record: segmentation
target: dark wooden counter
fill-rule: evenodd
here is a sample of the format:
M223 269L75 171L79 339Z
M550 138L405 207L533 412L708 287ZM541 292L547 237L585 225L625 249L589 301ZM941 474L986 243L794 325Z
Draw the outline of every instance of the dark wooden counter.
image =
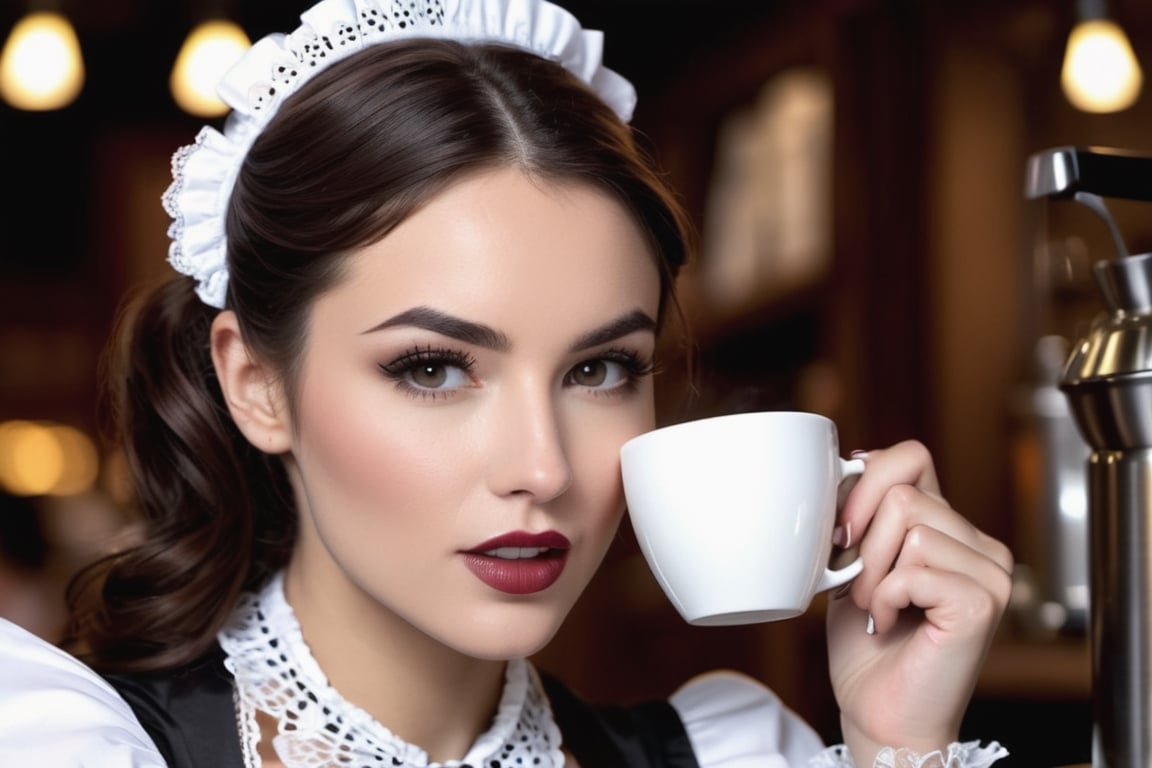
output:
M1031 637L1006 634L994 642L977 685L976 694L983 697L994 697L1040 699L1089 699L1091 692L1091 670L1090 651L1087 636L1050 636Z

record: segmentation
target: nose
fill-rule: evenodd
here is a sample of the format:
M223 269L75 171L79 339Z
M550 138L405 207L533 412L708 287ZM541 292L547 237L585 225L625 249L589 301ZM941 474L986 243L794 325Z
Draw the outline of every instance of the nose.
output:
M501 417L493 427L497 434L493 435L495 446L492 458L490 477L491 489L498 495L526 494L538 502L549 501L562 495L572 484L573 472L565 441L565 432L561 415L551 397L543 393L528 395L522 393L518 396L509 397L501 409Z

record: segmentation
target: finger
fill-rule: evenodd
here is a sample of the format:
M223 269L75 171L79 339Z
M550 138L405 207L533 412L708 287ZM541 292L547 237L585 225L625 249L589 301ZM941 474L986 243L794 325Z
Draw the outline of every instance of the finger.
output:
M988 573L990 578L1005 579L1010 583L1014 565L1014 558L1006 545L982 532L954 511L950 510L948 515L928 523L912 522L905 535L895 567L910 565L973 573L972 569L979 568ZM941 520L957 523L957 525L936 525Z
M975 567L984 567L998 576L1010 575L1005 568L985 551L961 539L933 526L917 524L909 528L904 537L904 542L894 567L914 566L929 567L960 572L968 572Z
M865 462L865 470L846 495L839 518L839 524L846 534L843 545L847 547L862 537L871 523L873 516L890 488L899 485L910 485L946 504L940 493L935 470L930 453L924 445L917 441L905 441L888 448L854 455Z
M902 611L914 606L920 609L934 641L941 642L967 640L980 635L990 638L1006 607L1011 588L1010 579L998 568L979 575L933 568L911 566L895 568L873 591L869 607L877 634L882 634L896 625Z
M859 544L859 552L865 563L865 569L853 584L854 599L867 601L869 593L889 571L898 564L909 546L914 548L909 557L926 558L930 547L950 539L963 546L964 550L947 551L969 551L985 559L1004 573L1010 575L1014 566L1014 560L1009 549L1002 543L982 532L944 502L911 486L902 485L889 488L871 522L871 531ZM960 569L963 565L923 562L929 565ZM925 536L930 531L938 532L941 536Z
M942 500L909 485L895 485L887 490L879 504L872 523L875 534L860 542L862 547L866 545L878 554L886 547L890 549L902 546L901 541L914 526L931 527L961 542L998 560L1001 553L999 543L979 530L973 523ZM896 552L892 550L890 560L894 559Z
M970 551L991 563L999 570L1010 576L1014 568L1014 557L1006 545L977 528L974 524L947 504L908 486L892 488L882 505L880 526L893 525L892 537L903 535L903 541L900 546L900 559L912 544L912 555L919 553L925 556L936 543L949 539L963 545L964 549L946 550L959 552ZM920 564L949 568L944 561L935 562L930 560ZM949 569L958 570L964 566L957 565ZM884 536L873 537L883 542ZM942 536L928 535L939 532Z
M927 495L910 485L896 485L888 488L879 500L867 533L859 542L858 552L864 561L864 569L853 583L853 596L858 601L868 601L871 591L895 565L905 545L909 530L918 525L929 525L963 540L970 539L970 524L939 499Z
M965 575L983 587L994 599L1001 615L1006 608L1012 591L1012 578L1010 570L1005 570L996 560L956 539L928 526L917 526L909 530L893 571L902 573L910 569L931 569ZM913 602L917 607L926 609L928 606Z

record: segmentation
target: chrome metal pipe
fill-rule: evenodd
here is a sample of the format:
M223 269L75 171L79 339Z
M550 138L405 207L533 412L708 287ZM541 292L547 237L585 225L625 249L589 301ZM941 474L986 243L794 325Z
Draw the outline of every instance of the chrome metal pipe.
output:
M1093 273L1105 305L1082 339L1073 344L1059 384L1080 432L1092 451L1087 463L1090 637L1092 662L1093 768L1152 768L1152 253L1130 255L1102 198L1111 197L1152 202L1152 155L1104 148L1061 147L1032 155L1027 166L1025 190L1026 198L1066 198L1087 206L1107 221L1118 253L1095 264Z

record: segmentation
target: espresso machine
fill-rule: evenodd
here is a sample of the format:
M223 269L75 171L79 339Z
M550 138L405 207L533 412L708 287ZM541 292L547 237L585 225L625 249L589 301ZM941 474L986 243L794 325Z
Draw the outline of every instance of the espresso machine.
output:
M1152 155L1108 148L1059 147L1031 155L1026 168L1026 198L1071 200L1094 211L1107 226L1115 253L1094 262L1093 274L1103 306L1082 337L1071 345L1059 382L1078 430L1091 450L1087 462L1089 621L1092 666L1093 768L1152 768L1152 252L1131 254L1106 203L1107 198L1152 202Z

